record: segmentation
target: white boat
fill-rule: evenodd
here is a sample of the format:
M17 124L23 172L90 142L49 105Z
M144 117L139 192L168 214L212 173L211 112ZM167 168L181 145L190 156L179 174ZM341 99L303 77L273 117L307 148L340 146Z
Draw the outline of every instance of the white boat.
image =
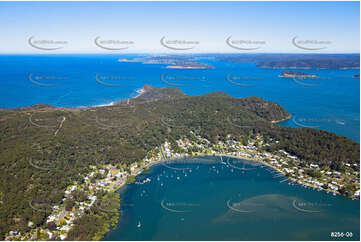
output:
M137 226L139 229L141 226L141 224L139 220Z

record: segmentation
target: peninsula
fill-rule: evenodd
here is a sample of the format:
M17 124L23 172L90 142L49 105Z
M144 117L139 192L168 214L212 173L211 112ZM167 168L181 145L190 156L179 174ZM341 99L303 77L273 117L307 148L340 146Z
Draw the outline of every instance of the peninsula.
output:
M145 64L163 64L168 65L164 68L169 69L211 69L216 68L212 65L200 62L195 58L194 57L172 56L151 56L153 57L135 58L134 59L120 58L119 57L118 62L140 63Z
M172 87L158 88L146 85L138 97L115 102L111 106L78 108L59 108L46 105L39 105L23 108L0 110L0 130L1 134L0 151L0 168L6 171L2 177L1 190L0 239L11 240L99 240L118 220L121 198L115 193L123 184L135 182L135 176L146 170L152 165L177 158L208 155L221 156L231 156L255 161L271 167L285 177L283 181L294 182L320 190L346 196L354 199L359 197L359 167L360 148L359 143L333 133L309 128L294 128L278 126L276 122L289 118L290 114L278 104L258 97L234 98L223 92L215 92L200 96L187 96L179 89Z

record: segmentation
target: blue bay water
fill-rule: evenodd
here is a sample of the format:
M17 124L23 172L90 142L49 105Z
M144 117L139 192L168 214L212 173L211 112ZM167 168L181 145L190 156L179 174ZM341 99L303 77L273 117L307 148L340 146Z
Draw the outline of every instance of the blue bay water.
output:
M228 162L237 167L254 168L253 170L243 171L235 169L213 157L203 157L201 163L199 158L179 160L166 166L160 165L152 167L150 171L137 177L138 184L128 185L120 191L123 200L121 205L122 215L117 226L105 236L104 240L237 240L335 240L331 236L331 232L347 232L348 237L344 236L342 240L359 240L359 216L360 206L359 201L354 201L340 196L336 196L283 182L284 177L278 177L268 167L254 166L258 163L231 158ZM150 182L141 185L148 177Z
M234 97L258 96L279 103L293 115L292 119L280 124L295 127L312 127L329 131L346 136L356 141L360 140L360 83L359 79L352 78L354 74L359 74L359 70L294 70L320 75L320 80L295 80L278 77L283 70L257 68L253 63L232 63L224 62L214 59L201 59L202 62L214 65L215 69L197 70L186 70L166 69L166 65L117 62L118 58L130 58L143 57L138 55L16 55L8 56L0 55L0 108L8 108L19 107L43 103L58 106L78 107L108 104L117 100L137 96L136 90L147 84L158 87L173 86L181 89L188 95L200 95L215 91L223 91Z

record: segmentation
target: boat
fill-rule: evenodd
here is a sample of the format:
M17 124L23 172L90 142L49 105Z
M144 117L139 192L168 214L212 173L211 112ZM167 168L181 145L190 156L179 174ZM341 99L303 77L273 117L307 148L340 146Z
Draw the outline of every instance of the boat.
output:
M338 121L337 119L336 123L341 125L345 125L345 122L342 120Z
M137 226L139 229L141 226L141 224L139 220Z

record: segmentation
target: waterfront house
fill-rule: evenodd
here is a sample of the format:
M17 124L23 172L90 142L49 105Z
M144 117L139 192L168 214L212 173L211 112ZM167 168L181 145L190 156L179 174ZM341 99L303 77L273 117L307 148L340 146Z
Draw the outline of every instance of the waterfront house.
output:
M361 189L357 190L354 194L355 197L360 197L360 190Z

